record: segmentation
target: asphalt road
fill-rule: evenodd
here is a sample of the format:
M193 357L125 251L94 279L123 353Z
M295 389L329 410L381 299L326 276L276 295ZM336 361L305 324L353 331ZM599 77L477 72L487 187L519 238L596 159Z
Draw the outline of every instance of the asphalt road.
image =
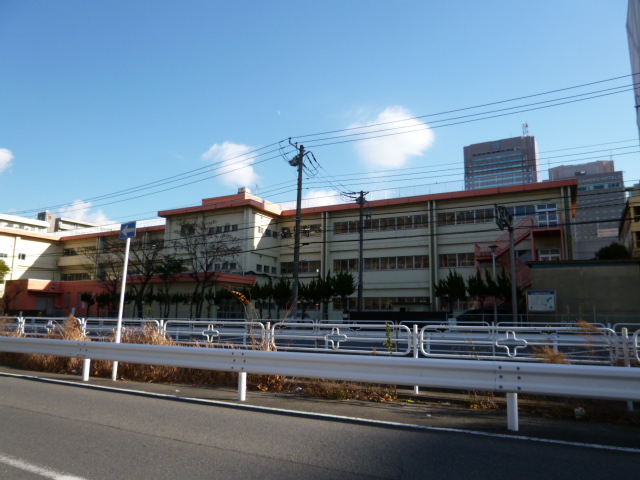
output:
M369 415L370 422L235 408L221 404L198 404L170 399L83 388L67 384L47 383L23 378L0 376L0 478L8 480L52 478L57 480L84 479L233 479L262 478L348 479L371 478L398 479L495 479L507 475L512 478L579 479L637 478L640 474L640 435L634 450L633 430L626 446L606 448L510 436L504 429L498 432L446 431L384 424ZM385 409L387 419L407 422L407 417L394 415ZM350 413L366 418L363 405ZM276 398L274 403L287 403Z

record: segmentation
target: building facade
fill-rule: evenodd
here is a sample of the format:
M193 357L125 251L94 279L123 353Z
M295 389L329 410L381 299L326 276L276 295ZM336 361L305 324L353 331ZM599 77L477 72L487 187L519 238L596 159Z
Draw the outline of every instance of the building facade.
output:
M469 145L464 147L465 189L471 190L513 185L536 183L540 181L539 168L539 159L537 143L534 136L523 136Z
M597 161L584 164L559 166L548 170L550 180L573 179L578 179L578 209L575 223L576 255L576 260L586 260L594 258L595 253L601 248L617 241L619 230L620 219L625 203L623 171L615 171L614 161Z
M640 258L640 184L638 184L629 189L629 196L625 205L620 223L619 234L619 243L627 247L634 259Z
M508 235L497 227L493 213L495 205L505 205L513 217L518 288L525 289L532 283L528 261L569 260L574 258L573 217L576 210L577 184L575 180L561 181L372 201L365 204L368 216L364 218L363 275L363 308L374 318L377 311L429 312L449 309L434 294L435 285L452 270L467 278L484 269L491 269L494 257L498 268L511 272ZM189 266L192 253L188 244L191 238L222 239L235 247L232 255L213 258L208 268L216 273L213 283L219 288L240 290L256 283L274 283L292 277L295 218L296 210L285 210L244 190L237 194L206 199L199 206L158 212L166 223L139 229L140 245L163 245L162 255L154 261L162 262L163 256L171 255L184 259ZM65 313L75 308L77 314L85 315L79 294L88 291L101 292L108 275L106 257L123 249L118 245L117 232L88 229L52 237L51 246L56 249L55 262L48 274L55 287L44 283L20 285L21 293L10 309L33 307L38 297L52 298L54 311ZM358 279L360 205L353 203L303 209L301 231L300 282L305 283L330 273L348 272ZM188 294L195 286L194 267L176 277L172 292ZM354 292L344 305L338 298L330 305L329 318L340 319L344 309L355 309L357 296ZM189 316L189 305L177 303L170 316ZM156 274L150 280L157 293L162 286L162 280ZM473 298L452 307L463 310L474 306ZM149 304L149 315L158 316L161 308ZM132 288L143 280L129 273ZM141 257L131 253L130 262L142 263ZM319 312L311 305L309 315L319 318ZM220 310L215 306L209 314L218 315ZM133 308L130 304L126 315L133 315Z

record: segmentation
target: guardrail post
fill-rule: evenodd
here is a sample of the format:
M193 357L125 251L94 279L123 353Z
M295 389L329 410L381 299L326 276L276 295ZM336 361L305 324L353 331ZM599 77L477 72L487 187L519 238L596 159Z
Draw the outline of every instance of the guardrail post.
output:
M83 366L83 381L89 381L91 359L84 359Z
M267 322L263 342L264 340L264 345L268 351L272 350L272 344L275 344L273 338L275 335L275 324L274 322L273 333L271 327L271 322Z
M246 401L246 391L247 373L245 372L239 372L238 377L238 400L241 401Z
M419 358L419 338L418 327L415 323L413 326L412 344L413 342L413 357L415 358ZM419 393L419 386L415 385L414 388L414 395L418 395Z
M518 405L518 393L507 393L507 406L508 426L508 430L513 431L519 431Z
M23 317L18 317L18 329L20 334L23 335L25 334L25 318Z
M630 354L629 343L628 328L622 328L621 335L622 344L623 350L624 361L625 367L631 367ZM627 402L627 410L631 412L634 410L634 405L633 401L629 400Z

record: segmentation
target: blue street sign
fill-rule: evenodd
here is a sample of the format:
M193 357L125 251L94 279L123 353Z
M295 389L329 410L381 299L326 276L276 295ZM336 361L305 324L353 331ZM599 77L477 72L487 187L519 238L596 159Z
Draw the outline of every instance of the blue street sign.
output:
M136 223L134 220L133 222L125 223L121 224L120 234L120 238L122 239L133 238L136 236Z

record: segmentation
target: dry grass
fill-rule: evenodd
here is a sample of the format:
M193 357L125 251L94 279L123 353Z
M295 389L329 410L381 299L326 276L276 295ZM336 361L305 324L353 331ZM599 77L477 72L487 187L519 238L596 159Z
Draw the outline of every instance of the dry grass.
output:
M541 359L543 363L562 364L570 364L570 362L566 355L562 352L555 350L548 346L541 347L534 347L534 357Z
M310 396L340 400L358 400L382 402L397 400L397 392L395 386L341 381L336 381L309 379L296 379L291 381L287 382L287 391L294 392Z
M262 391L278 391L303 394L326 398L345 400L355 400L388 401L397 398L394 386L385 386L347 382L334 382L323 380L291 380L279 375L249 374L247 380L247 388ZM163 383L204 386L237 387L237 373L154 365L147 365L121 362L118 366L119 377L123 380L152 383ZM12 365L31 370L58 373L77 373L82 371L83 359L26 354L0 353L0 363ZM177 344L170 338L160 333L152 324L139 329L124 329L121 339L122 343L173 346ZM90 341L83 333L79 321L74 317L68 317L63 323L46 336L46 338L69 340ZM91 366L91 376L110 378L112 374L112 361L92 361ZM204 343L191 348L213 348ZM21 336L18 332L6 333L0 334L16 336ZM265 347L259 345L254 345L256 349Z

